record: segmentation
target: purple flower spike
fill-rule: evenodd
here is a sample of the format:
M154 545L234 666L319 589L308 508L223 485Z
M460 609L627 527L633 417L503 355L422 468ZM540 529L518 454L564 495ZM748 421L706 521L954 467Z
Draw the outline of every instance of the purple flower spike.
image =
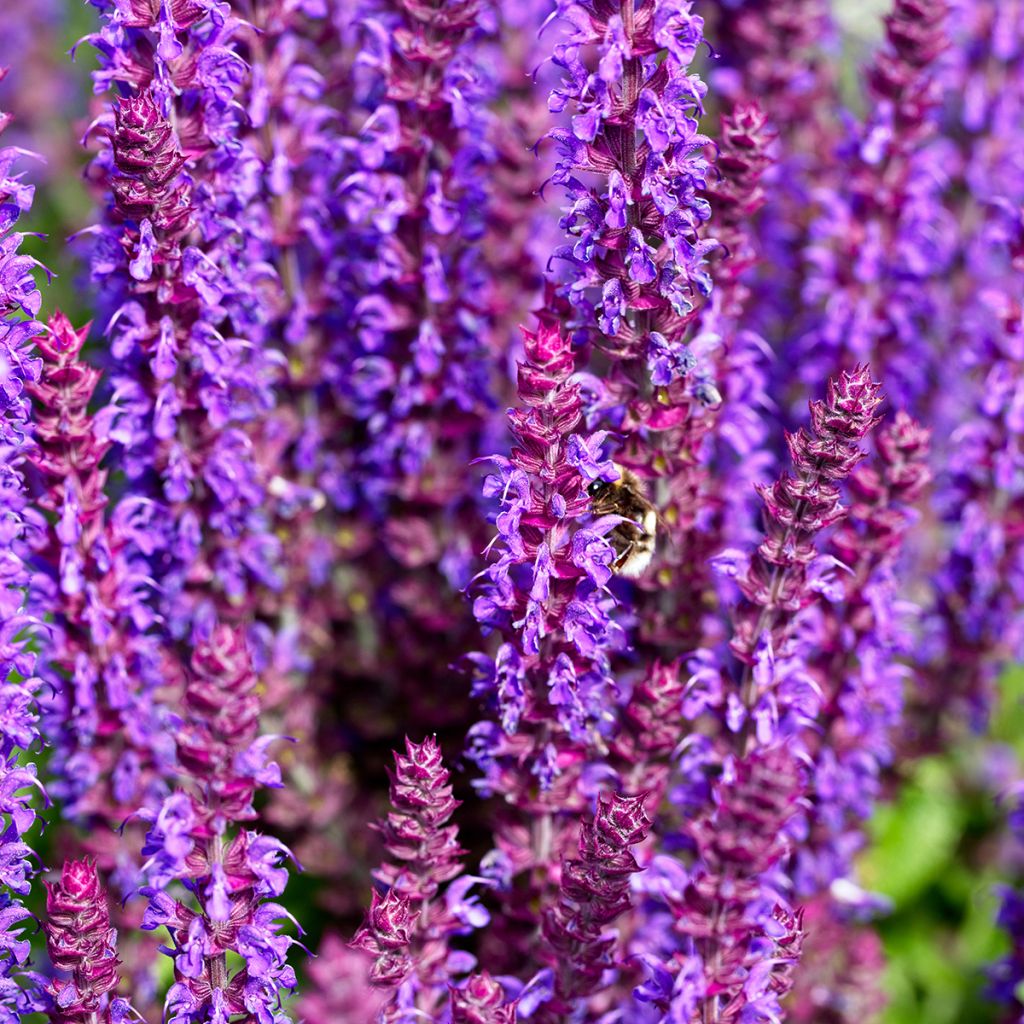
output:
M70 979L52 981L49 988L51 999L50 1020L55 1024L119 1024L130 1010L126 1001L113 995L120 982L115 931L111 925L106 892L101 883L94 862L82 861L64 861L60 881L46 884L47 892L45 928L49 953L54 967L71 975Z
M23 154L15 148L0 149L0 332L0 709L0 811L7 822L0 836L0 945L7 952L0 960L0 1022L14 1024L42 1007L41 990L46 982L25 970L31 944L22 934L24 922L32 916L20 901L29 891L35 867L26 836L36 821L35 804L40 787L29 751L37 745L35 655L29 641L41 623L26 607L25 595L31 579L27 541L30 523L23 467L30 445L28 437L31 410L26 390L39 378L41 364L30 348L44 330L33 318L42 301L31 272L37 263L19 251L24 236L12 229L21 213L29 208L33 190L25 186L14 164ZM0 112L0 133L11 119ZM0 81L7 71L0 68Z
M480 623L503 638L495 659L479 653L470 659L477 692L500 725L484 720L470 730L467 754L482 770L478 789L504 796L511 811L498 832L496 856L509 857L522 883L538 893L548 892L561 855L573 840L576 816L588 803L588 760L600 764L604 734L611 730L617 693L610 674L610 656L625 647L625 636L613 618L609 566L618 556L608 537L617 517L593 520L587 489L595 480L618 476L600 451L604 435L585 432L572 343L553 312L544 312L535 331L524 331L525 356L517 374L521 406L508 413L516 443L509 458L494 457L495 472L485 484L488 492L499 497L498 535L475 595L474 610ZM519 895L502 886L503 914L516 930L499 955L535 957L535 932L529 932L529 913ZM544 840L531 844L525 826L535 814L541 816Z
M780 645L779 627L786 621L784 614L795 611L813 596L808 579L808 565L817 554L812 541L819 532L845 515L837 483L847 476L866 453L857 445L877 421L874 413L881 401L880 386L872 381L866 365L830 381L826 400L811 403L812 432L802 429L786 437L796 475L785 475L770 487L760 489L765 506L767 535L739 581L744 599L735 612L735 630L731 648L735 655L750 666L754 663L757 646L767 634L777 650Z
M834 367L869 361L883 378L894 401L912 413L923 413L935 391L942 369L942 349L933 326L956 315L948 307L946 285L953 253L954 227L940 192L945 176L943 147L935 145L941 55L948 44L947 0L897 0L885 22L886 40L866 74L869 112L864 123L851 123L834 175L813 198L817 207L805 253L807 269L802 289L802 317L809 326L781 363L800 365L802 380L811 385Z
M630 909L630 878L640 869L630 849L646 840L651 823L644 809L647 793L632 797L613 796L600 800L594 818L585 822L581 828L577 858L563 861L561 882L556 904L545 911L542 927L546 947L544 953L554 977L552 997L543 1005L535 1019L549 1024L571 1018L579 1001L596 994L600 990L605 973L616 964L616 937L608 927Z
M49 319L49 332L38 340L42 366L39 379L28 386L35 418L34 443L28 459L36 506L50 522L33 536L34 602L39 612L51 618L55 629L44 660L44 673L51 690L44 702L46 732L54 748L52 793L64 800L68 817L104 828L118 828L143 802L153 807L163 798L175 757L173 743L166 737L166 714L153 692L171 682L167 657L154 633L155 615L148 602L152 590L147 559L157 535L151 504L128 495L110 512L107 508L107 473L100 465L112 445L102 438L88 408L101 374L84 362L80 353L89 328L75 329L59 311Z
M378 874L380 880L420 903L432 900L436 896L439 886L455 877L461 870L460 860L464 853L457 843L457 826L448 823L460 802L453 799L448 771L444 767L436 738L428 738L418 745L406 739L406 755L395 754L395 769L390 772L391 811L380 827L387 851L394 860L394 864L382 867Z
M89 169L89 179L108 206L93 240L92 267L112 361L108 405L98 418L136 495L160 507L161 535L149 555L153 575L161 579L160 610L175 639L220 612L224 619L236 615L253 592L280 588L279 540L269 526L267 482L252 424L274 406L272 385L280 374L264 342L279 291L270 250L258 160L238 138L248 126L244 85L251 84L243 54L244 24L222 7L189 3L100 5L102 28L87 39L100 52L95 91L113 90L107 113L97 120L93 136L102 144Z
M658 896L670 910L670 925L678 936L679 950L661 962L647 963L651 980L635 992L636 997L652 1004L669 1019L715 1023L781 1019L780 1001L792 985L792 968L800 959L802 936L801 916L788 905L783 879L774 872L792 849L785 827L798 812L805 782L790 753L780 749L754 752L733 765L734 778L715 785L710 806L685 826L698 858L695 868L677 878L666 877Z
M372 984L390 991L383 1012L385 1020L411 1001L438 1012L448 1004L457 955L449 946L451 938L487 924L489 916L468 893L475 884L489 884L487 879L461 875L464 852L458 845L458 828L449 821L457 807L436 737L416 744L406 738L406 754L395 754L395 768L390 774L391 811L379 827L390 859L374 875L385 891L375 888L367 920L355 935L351 945L375 957L369 975ZM450 882L442 899L438 899L441 885Z
M185 787L167 797L157 812L140 812L151 823L143 852L149 883L142 891L149 901L142 926L146 931L166 927L171 944L161 949L175 961L175 983L166 995L165 1014L175 1024L198 1024L242 1014L255 1021L277 1021L281 1000L297 983L287 955L296 941L282 931L293 919L286 909L270 899L282 896L287 880L288 848L275 840L235 827L256 817L252 802L257 787L281 784L276 764L266 762L264 740L257 739L260 702L254 691L258 684L244 640L238 632L222 624L195 651L185 695L185 719L175 736ZM164 890L175 880L183 882L192 899L176 898ZM242 965L231 972L228 953L239 957Z

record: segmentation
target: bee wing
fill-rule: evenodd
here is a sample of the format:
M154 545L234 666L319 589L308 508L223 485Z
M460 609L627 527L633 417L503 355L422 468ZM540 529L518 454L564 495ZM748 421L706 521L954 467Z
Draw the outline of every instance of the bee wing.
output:
M619 514L610 513L602 515L595 519L586 528L600 535L604 535L623 522L632 521Z

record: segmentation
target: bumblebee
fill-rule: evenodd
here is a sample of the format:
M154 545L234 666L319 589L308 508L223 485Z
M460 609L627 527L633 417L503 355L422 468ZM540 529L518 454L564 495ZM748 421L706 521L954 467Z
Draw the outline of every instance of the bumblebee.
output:
M606 536L616 555L612 567L616 573L628 578L639 578L647 570L654 556L657 533L658 514L650 500L644 482L633 472L615 463L620 478L613 481L595 480L589 486L587 492L591 499L591 511L595 516L618 515L627 520L615 526Z

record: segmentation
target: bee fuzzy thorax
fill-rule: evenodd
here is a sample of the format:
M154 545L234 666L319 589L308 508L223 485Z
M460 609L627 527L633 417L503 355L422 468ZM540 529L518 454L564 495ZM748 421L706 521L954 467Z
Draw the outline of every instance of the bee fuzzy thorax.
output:
M634 579L642 576L651 564L655 552L658 516L655 508L649 499L644 482L634 472L615 464L620 477L613 481L596 480L589 485L588 493L591 498L591 510L595 516L610 515L621 516L623 520L606 535L616 554L612 567L615 572L625 577Z

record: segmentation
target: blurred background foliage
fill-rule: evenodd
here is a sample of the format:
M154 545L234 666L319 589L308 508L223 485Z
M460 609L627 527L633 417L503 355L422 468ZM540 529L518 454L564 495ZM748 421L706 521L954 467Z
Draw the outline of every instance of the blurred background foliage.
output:
M998 881L1024 877L1024 864L1014 862L1003 840L1004 814L996 796L1024 763L1024 667L1005 675L999 705L987 736L964 735L954 749L896 766L889 781L889 797L871 823L871 841L861 860L863 885L891 900L891 911L875 922L886 948L889 1004L882 1024L995 1024L998 1014L984 998L985 967L1005 951L1006 944L995 924ZM80 47L73 62L68 51L96 25L93 9L81 0L33 0L20 8L64 6L64 17L42 16L25 30L0 39L0 64L11 64L13 74L0 84L0 109L13 111L17 119L8 141L44 154L46 162L25 167L37 187L36 202L25 228L41 234L27 243L28 249L54 276L44 294L44 315L59 306L78 323L89 319L89 289L73 237L91 222L91 201L82 177L88 154L80 143L90 126L91 71L96 64L89 45ZM850 106L857 106L857 66L878 35L886 0L839 0L836 13L842 31L843 77ZM309 927L312 949L319 939L314 887L299 875L289 889L289 903L295 915ZM60 859L44 833L37 847L45 865ZM27 93L18 77L30 74L33 86ZM169 973L172 961L160 958Z
M1005 812L998 795L1019 773L1024 760L1024 667L1008 671L1001 680L999 701L986 736L965 735L950 751L920 759L893 774L892 794L871 823L871 844L861 859L862 883L892 901L892 911L876 923L887 952L887 988L891 1002L883 1024L986 1024L1000 1019L984 996L986 966L1006 952L1007 943L995 923L999 883L1021 879L1023 864L1004 836Z

